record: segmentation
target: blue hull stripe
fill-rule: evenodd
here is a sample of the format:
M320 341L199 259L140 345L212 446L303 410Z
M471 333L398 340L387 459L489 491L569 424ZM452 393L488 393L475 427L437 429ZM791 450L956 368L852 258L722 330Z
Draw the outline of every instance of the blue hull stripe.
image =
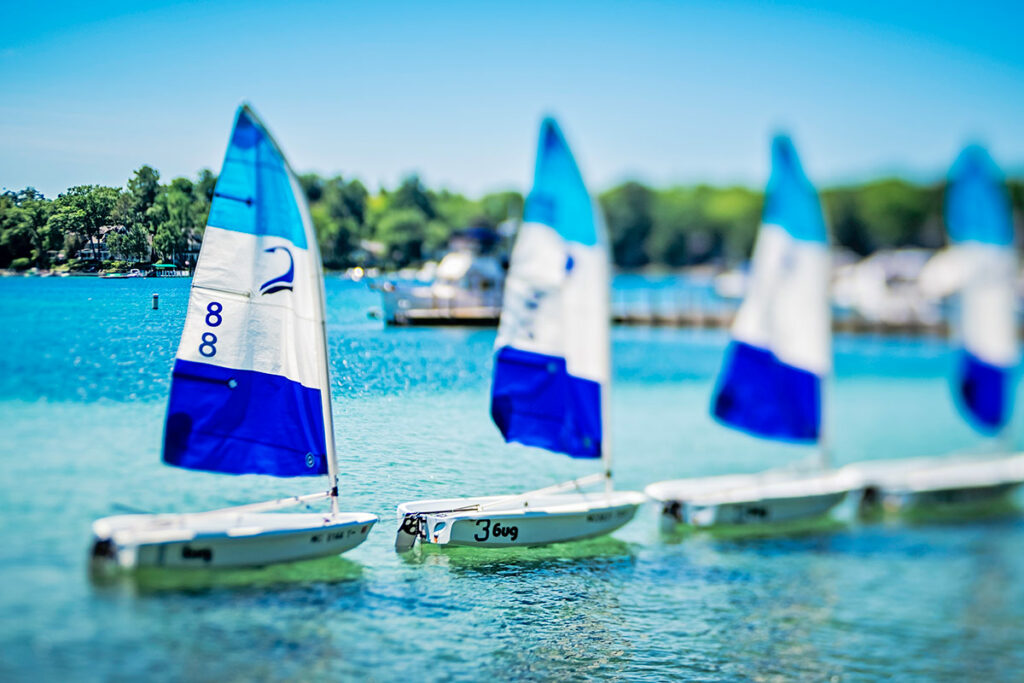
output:
M962 356L960 367L958 393L962 408L970 422L980 430L987 433L997 433L1006 423L1010 413L1010 388L1011 371L982 361L975 356L965 351Z
M715 417L730 426L757 436L785 441L814 442L820 437L820 378L813 373L782 363L771 352L740 342L733 342L727 352L726 364L714 397L712 411Z
M254 371L232 369L178 359L175 364L164 439L164 462L184 468L234 474L266 474L280 477L309 476L327 473L326 447L320 392L283 377Z
M574 377L568 373L565 358L525 351L505 346L496 353L491 409L492 417L506 440L582 458L597 458L601 456L601 388L598 382Z

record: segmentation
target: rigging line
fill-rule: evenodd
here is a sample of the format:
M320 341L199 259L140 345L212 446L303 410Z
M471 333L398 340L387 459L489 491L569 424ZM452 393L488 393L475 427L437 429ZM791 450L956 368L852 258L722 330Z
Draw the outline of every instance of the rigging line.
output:
M217 199L217 197L242 203L246 204L248 207L253 205L253 198L242 198L218 192L215 191L213 196Z

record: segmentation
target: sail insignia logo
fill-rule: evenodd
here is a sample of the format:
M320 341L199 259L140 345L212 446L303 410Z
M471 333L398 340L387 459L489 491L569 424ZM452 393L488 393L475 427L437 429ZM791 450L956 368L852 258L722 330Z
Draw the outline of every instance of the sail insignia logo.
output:
M263 283L260 287L260 294L263 295L271 294L282 291L293 291L294 269L294 259L289 249L283 246L276 246L265 249L265 253L272 253L278 251L282 251L288 256L289 264L288 268L286 272Z

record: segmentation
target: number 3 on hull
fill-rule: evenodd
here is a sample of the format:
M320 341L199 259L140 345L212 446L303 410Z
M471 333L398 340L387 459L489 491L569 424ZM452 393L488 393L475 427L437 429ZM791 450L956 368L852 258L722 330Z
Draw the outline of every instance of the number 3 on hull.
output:
M262 474L281 477L327 476L327 491L232 508L199 513L109 516L94 523L93 558L126 567L234 567L257 566L337 554L361 544L378 518L370 513L338 513L338 492L324 314L324 294L321 261L305 198L282 152L253 112L245 105L238 110L230 142L216 187L192 286L186 321L174 366L163 450L164 462L188 469L230 474ZM268 511L318 501L330 501L330 511L319 513L272 513Z
M516 495L418 501L400 504L396 550L409 550L417 539L431 544L485 547L533 546L589 538L609 533L629 522L645 498L642 493L613 490L607 413L610 378L610 331L608 243L599 211L590 198L571 153L554 119L542 121L533 188L524 207L524 219L513 249L496 345L491 407L492 417L505 439L578 458L601 459L602 467L599 473L547 488Z

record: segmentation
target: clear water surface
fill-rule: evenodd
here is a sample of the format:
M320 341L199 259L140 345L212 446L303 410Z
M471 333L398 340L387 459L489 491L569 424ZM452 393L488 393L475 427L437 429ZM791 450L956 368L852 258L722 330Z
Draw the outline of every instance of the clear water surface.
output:
M365 286L327 278L335 416L345 508L378 512L383 520L364 545L340 558L263 570L97 581L88 572L89 525L95 518L133 508L157 511L198 510L318 489L321 483L186 472L161 465L159 450L170 369L183 319L189 280L6 279L0 285L0 679L271 679L468 680L617 678L630 680L857 679L1017 680L1024 668L1024 521L1018 516L958 522L856 524L797 536L755 539L661 536L651 508L611 538L544 549L425 551L399 558L392 550L395 504L415 498L511 492L590 472L594 465L503 443L487 415L492 330L384 329L365 312L378 303ZM726 339L721 331L621 328L614 330L614 443L619 487L636 489L663 478L760 469L807 456L801 448L762 443L718 426L708 416L708 401ZM839 337L835 381L830 390L828 433L837 462L942 453L979 445L948 397L951 351L943 341ZM149 307L153 291L161 294L158 312ZM620 286L634 296L636 279Z

